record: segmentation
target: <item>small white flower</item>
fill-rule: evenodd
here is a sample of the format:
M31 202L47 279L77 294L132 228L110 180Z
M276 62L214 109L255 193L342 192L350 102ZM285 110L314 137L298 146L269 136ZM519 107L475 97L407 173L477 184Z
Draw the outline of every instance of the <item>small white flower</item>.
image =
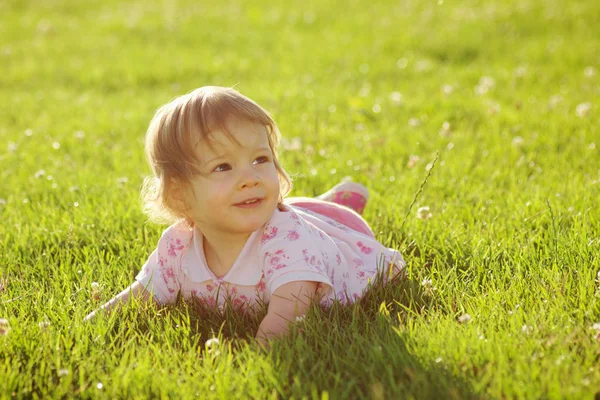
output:
M550 97L548 105L552 109L556 108L563 100L563 97L560 95L554 95Z
M453 93L454 89L454 88L452 85L448 84L444 84L441 88L442 93L447 96Z
M220 342L218 338L211 338L205 342L205 346L208 348L212 348L214 345L215 347L217 346L221 343Z
M70 371L66 368L62 368L57 371L58 376L60 377L69 375Z
M74 135L76 138L81 140L82 139L85 137L85 132L80 130L79 130L75 132Z
M300 138L298 137L293 137L291 140L287 139L282 139L281 141L281 145L285 150L294 151L300 151L302 148L302 142Z
M472 317L467 313L466 313L462 315L458 318L459 323L464 324L468 323L472 321Z
M445 121L442 125L442 127L439 132L440 136L449 137L451 134L451 130L450 123L447 121Z
M36 171L34 175L35 178L37 179L45 175L46 173L47 172L43 169L39 169L41 170Z
M96 387L98 390L102 390L103 388L103 384L100 382L98 382L96 386Z
M96 282L92 282L91 284L92 294L92 298L97 301L100 300L101 296L101 289L100 285Z
M584 76L589 78L593 77L596 73L595 67L589 66L585 68L584 72Z
M600 323L595 323L592 325L592 329L593 329L600 332Z
M586 117L589 113L593 105L589 102L585 102L580 104L576 106L575 112L578 117L582 118Z
M532 326L528 325L523 325L521 329L522 332L526 334L530 334L531 333L533 329Z
M512 141L513 146L518 147L522 147L525 141L524 140L521 136L515 136Z
M38 326L41 328L39 329L44 329L48 328L51 324L49 320L48 322L47 318L46 320L40 321L38 324Z
M18 148L17 144L13 142L9 142L8 145L8 152L16 152L16 151Z
M54 150L55 149L56 150L60 149L60 145L61 146L59 142L53 142L52 146Z
M400 105L402 101L402 95L400 92L394 91L396 92L392 92L389 97L393 104L398 105Z
M526 75L527 73L527 68L524 66L519 66L514 72L515 76L520 77L522 77Z
M421 285L424 287L431 287L432 285L432 280L427 278L426 278L422 281Z
M436 361L434 362L439 363L443 361L442 357L439 357L434 360Z
M407 166L409 168L413 168L417 164L420 159L420 157L416 155L411 155L410 154L409 159Z
M0 336L6 335L9 333L10 329L9 323L7 319L0 319Z
M427 220L431 218L432 217L432 213L430 212L430 208L427 206L422 206L424 207L420 207L417 211L417 218L421 219L422 220Z
M482 76L484 77L481 77L478 83L475 88L475 92L477 95L481 95L485 94L489 91L495 87L495 81L493 78L486 76Z
M417 118L413 118L415 117L409 119L408 124L411 127L417 127L421 125L421 121Z

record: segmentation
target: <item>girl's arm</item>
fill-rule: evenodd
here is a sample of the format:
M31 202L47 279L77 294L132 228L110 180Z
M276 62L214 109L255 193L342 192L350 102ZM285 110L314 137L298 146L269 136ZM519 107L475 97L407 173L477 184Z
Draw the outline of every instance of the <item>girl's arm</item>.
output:
M256 335L256 339L265 346L270 339L287 334L289 331L289 324L295 321L296 318L305 314L309 306L317 291L318 283L310 281L295 281L283 285L275 290L270 301L267 314L262 321Z
M150 301L151 296L145 289L143 285L136 281L136 282L124 290L112 299L103 305L98 309L87 315L84 320L86 321L90 321L94 319L98 313L102 312L105 313L110 313L114 308L119 307L124 304L128 302L131 297L135 298L144 302Z

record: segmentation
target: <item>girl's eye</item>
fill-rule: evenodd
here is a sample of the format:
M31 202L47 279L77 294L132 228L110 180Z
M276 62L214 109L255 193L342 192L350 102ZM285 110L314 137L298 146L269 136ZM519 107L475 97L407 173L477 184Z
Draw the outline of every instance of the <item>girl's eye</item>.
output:
M261 157L257 157L255 161L256 164L268 163L270 160L270 158L266 156L259 156Z
M231 169L231 165L226 163L222 163L224 164L220 164L213 170L216 172L220 172L227 171Z

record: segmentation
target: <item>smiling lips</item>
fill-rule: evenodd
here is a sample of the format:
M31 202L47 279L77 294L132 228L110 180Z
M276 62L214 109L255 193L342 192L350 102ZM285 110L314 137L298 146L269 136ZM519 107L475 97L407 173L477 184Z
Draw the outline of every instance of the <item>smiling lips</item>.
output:
M244 208L252 208L257 207L262 203L263 199L264 198L255 197L254 198L250 198L239 203L233 204L237 207Z

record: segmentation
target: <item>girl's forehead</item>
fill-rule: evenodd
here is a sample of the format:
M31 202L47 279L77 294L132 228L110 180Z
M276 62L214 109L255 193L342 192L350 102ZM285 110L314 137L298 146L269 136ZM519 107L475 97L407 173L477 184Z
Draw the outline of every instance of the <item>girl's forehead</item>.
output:
M213 153L220 153L247 148L253 148L266 147L270 148L270 144L266 127L260 124L252 123L245 123L220 127L212 130L205 135L201 135L196 143L195 147L201 154L206 152Z

